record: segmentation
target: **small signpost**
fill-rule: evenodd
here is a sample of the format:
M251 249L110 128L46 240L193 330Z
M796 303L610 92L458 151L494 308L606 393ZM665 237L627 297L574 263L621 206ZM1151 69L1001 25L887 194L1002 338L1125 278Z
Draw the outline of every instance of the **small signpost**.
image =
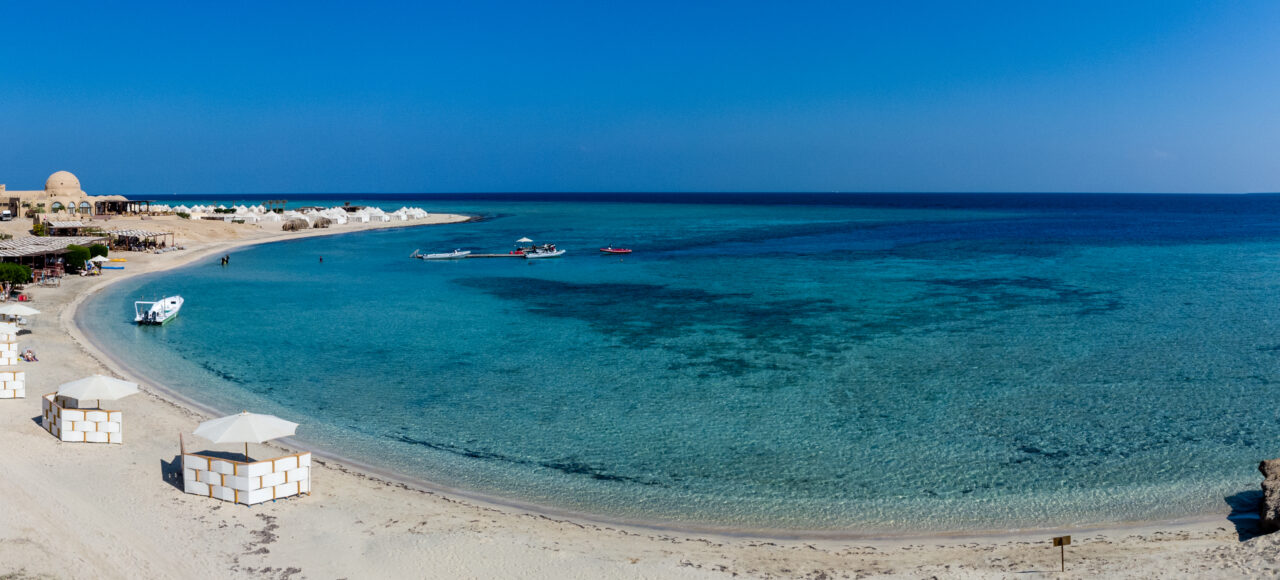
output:
M1065 546L1071 544L1071 536L1054 537L1052 540L1053 546L1060 547L1061 555L1061 567L1063 572L1065 572Z

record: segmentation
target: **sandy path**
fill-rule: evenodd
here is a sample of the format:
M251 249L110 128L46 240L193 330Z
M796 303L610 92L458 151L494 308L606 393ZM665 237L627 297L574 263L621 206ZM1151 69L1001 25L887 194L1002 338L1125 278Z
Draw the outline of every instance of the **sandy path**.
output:
M1241 542L1226 513L1194 521L1083 531L1030 532L995 536L868 539L775 540L677 532L577 521L408 485L364 474L326 460L315 467L313 496L245 507L184 494L164 475L178 453L177 435L206 418L144 383L144 393L109 406L125 411L125 445L61 444L37 426L41 395L60 384L96 372L124 373L86 343L71 326L72 306L115 277L134 276L224 252L234 245L298 237L275 232L242 230L227 234L213 230L183 251L158 256L130 254L126 271L106 275L108 280L71 278L60 288L31 290L41 311L20 346L37 350L42 362L28 364L28 399L0 403L0 577L147 578L233 577L325 578L705 578L754 577L852 578L874 576L910 578L1059 577L1057 552L1045 543L1049 536L1073 532L1075 542L1068 553L1068 577L1273 577L1280 574L1275 538L1263 537Z

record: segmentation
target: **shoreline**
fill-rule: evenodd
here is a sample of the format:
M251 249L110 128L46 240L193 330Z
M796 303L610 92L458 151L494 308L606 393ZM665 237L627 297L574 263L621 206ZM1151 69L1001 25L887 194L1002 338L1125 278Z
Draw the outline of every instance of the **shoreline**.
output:
M1069 527L907 534L775 530L768 533L609 521L411 481L345 457L313 461L314 495L245 507L182 493L177 436L205 418L202 404L147 382L140 395L122 402L128 434L123 445L93 445L58 442L39 426L39 395L90 373L147 374L122 364L78 328L76 314L88 299L118 281L163 272L221 253L257 244L378 229L359 228L262 235L257 239L228 239L246 230L219 229L224 238L209 237L182 253L130 256L129 269L100 280L72 278L59 289L33 289L42 312L19 341L41 353L41 362L27 365L29 398L0 402L0 454L7 463L0 476L0 576L28 577L181 578L214 573L231 578L360 577L694 578L1011 577L1057 575L1059 554L1046 543L1050 535L1077 534L1067 554L1068 575L1121 577L1270 575L1270 554L1280 546L1280 538L1248 536L1234 515L1208 514L1196 518Z
M690 535L710 535L723 538L796 541L803 540L845 540L878 541L982 539L991 540L1011 540L1037 534L1115 532L1156 527L1206 524L1225 518L1223 513L1204 513L1164 519L1114 522L1047 527L967 529L939 531L877 530L862 532L839 530L777 528L739 528L620 518L554 507L446 485L379 466L289 437L276 440L264 445L292 452L311 452L314 456L361 475L430 492L448 494L490 507L561 519L580 524L628 527L646 531ZM315 237L356 234L379 229L422 227L475 222L482 218L468 215L468 219L429 224L398 224L349 230L313 230L264 239L220 242L194 251L180 260L143 272L126 272L99 283L77 294L60 316L60 324L83 349L100 364L121 376L145 386L161 399L188 412L213 417L228 413L191 398L151 379L145 369L137 369L125 363L92 337L79 323L80 305L114 284L137 277L162 274L195 263L201 259L254 246Z

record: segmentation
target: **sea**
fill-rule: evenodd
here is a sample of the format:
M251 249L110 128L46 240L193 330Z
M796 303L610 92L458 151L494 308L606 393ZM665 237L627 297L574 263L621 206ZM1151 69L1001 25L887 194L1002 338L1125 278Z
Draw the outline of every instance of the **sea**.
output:
M293 195L267 194L162 198L168 203L255 203L288 196L291 205L359 204L476 215L470 223L361 232L259 245L233 251L225 267L217 257L113 285L81 306L77 321L90 338L154 383L221 412L268 412L301 424L296 442L410 478L490 497L613 521L744 532L913 533L1018 529L1159 520L1228 512L1233 499L1258 488L1257 461L1280 456L1280 195L974 194L679 194ZM523 236L568 250L560 259L501 258L431 262L409 259L413 252L508 253ZM133 301L174 294L186 298L180 317L164 327L133 326ZM623 257L598 251L609 245L634 250Z

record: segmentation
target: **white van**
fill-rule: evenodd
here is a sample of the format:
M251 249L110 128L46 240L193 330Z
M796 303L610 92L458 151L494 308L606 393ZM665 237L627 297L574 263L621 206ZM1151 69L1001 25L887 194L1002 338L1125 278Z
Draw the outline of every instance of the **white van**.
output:
M7 210L0 211L0 221L11 221L13 218L11 211L6 209Z

